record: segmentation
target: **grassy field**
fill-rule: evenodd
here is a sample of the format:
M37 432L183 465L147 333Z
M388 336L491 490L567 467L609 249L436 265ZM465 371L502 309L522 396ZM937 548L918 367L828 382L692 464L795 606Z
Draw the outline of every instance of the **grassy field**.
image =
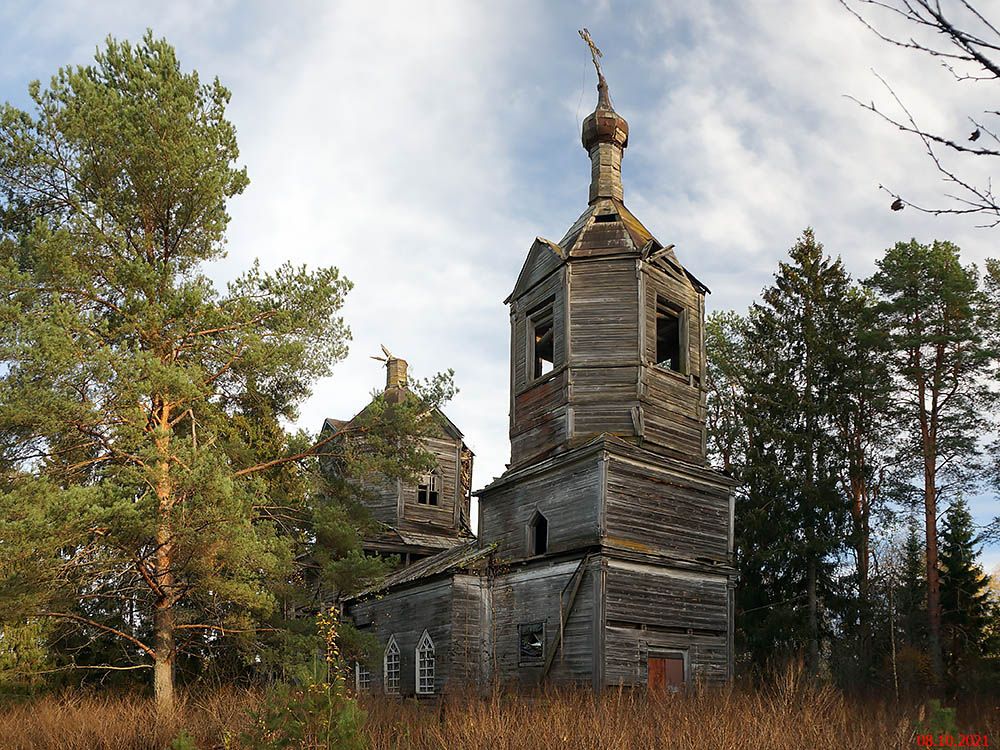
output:
M365 729L372 750L403 748L473 750L536 750L540 748L620 749L645 748L709 748L716 750L775 748L918 748L914 730L922 714L919 706L849 699L829 688L811 686L794 677L752 691L736 688L700 692L683 696L647 697L644 692L612 690L597 698L585 690L546 692L528 696L499 692L484 698L446 698L431 704L369 697L362 702L367 713ZM58 748L62 750L125 750L169 747L172 733L184 728L200 748L242 748L238 738L250 721L247 711L259 704L259 693L229 690L185 698L176 729L158 734L150 701L143 697L94 694L46 698L0 708L0 748ZM1000 707L984 701L959 708L958 730L988 735L992 745L1000 745Z

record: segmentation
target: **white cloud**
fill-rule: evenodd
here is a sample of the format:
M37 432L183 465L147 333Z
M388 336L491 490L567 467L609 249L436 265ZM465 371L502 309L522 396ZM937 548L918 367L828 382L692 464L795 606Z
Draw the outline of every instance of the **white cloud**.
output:
M316 429L324 416L347 417L363 405L384 374L370 358L383 342L422 375L453 366L462 392L447 410L478 454L477 485L502 472L509 453L507 438L509 332L505 298L535 234L558 238L585 206L589 164L579 142L580 121L595 101L593 70L575 29L587 25L605 52L604 64L616 105L632 126L624 167L626 201L661 241L676 243L681 260L713 289L711 308L743 308L752 301L803 228L811 224L830 252L842 254L855 276L867 276L882 249L900 239L945 237L958 241L970 261L996 255L994 233L973 229L973 221L891 211L879 183L933 203L941 187L915 140L894 131L842 95L892 104L870 69L878 69L926 125L963 135L980 90L956 85L935 63L887 47L833 2L591 3L585 5L443 2L426 3L81 3L18 3L0 10L0 36L7 64L0 74L0 98L21 99L26 79L46 76L62 63L86 61L107 33L136 39L148 25L174 42L184 65L221 78L233 91L231 111L253 184L233 205L229 258L215 272L224 281L259 256L270 266L284 260L339 266L356 284L344 312L356 335L351 353L303 409L302 426Z

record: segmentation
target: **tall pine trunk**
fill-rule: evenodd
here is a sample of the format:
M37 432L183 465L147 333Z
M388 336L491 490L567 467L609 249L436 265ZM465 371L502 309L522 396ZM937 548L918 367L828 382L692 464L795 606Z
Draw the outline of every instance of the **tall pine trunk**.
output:
M938 562L938 539L936 523L936 467L933 453L928 453L925 458L924 467L924 494L925 516L927 598L928 630L928 645L935 688L942 684L943 676L943 663L941 645L941 611L940 582Z
M870 528L869 523L870 503L864 479L856 476L851 483L851 490L853 494L852 513L855 530L855 546L859 599L860 658L866 670L871 666L872 650L871 645L872 639L870 589L869 581L870 559Z
M161 402L157 417L157 436L155 440L158 456L156 487L158 515L156 537L156 601L153 621L155 646L154 693L158 719L161 723L172 719L175 705L174 665L175 645L175 627L173 591L174 587L173 573L174 555L173 536L171 519L174 499L170 471L170 405Z
M175 707L174 672L174 613L172 607L163 602L157 604L154 617L155 643L156 656L154 666L154 692L157 716L159 721L167 721L173 716Z
M935 692L943 684L943 665L941 645L941 615L940 584L938 564L937 503L936 493L938 392L934 386L939 380L936 374L929 387L928 382L921 377L917 384L918 407L923 458L927 594L928 646ZM940 372L941 348L937 347L937 372ZM928 388L930 388L931 406L927 405ZM920 363L918 350L916 361Z

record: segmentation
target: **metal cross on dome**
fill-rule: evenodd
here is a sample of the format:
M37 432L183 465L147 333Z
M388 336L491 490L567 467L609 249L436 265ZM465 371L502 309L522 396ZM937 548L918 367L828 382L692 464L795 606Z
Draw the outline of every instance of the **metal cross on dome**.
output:
M589 30L586 27L578 31L580 36L588 46L590 50L595 68L599 78L599 83L604 83L605 81L599 60L603 57L603 54L591 37Z

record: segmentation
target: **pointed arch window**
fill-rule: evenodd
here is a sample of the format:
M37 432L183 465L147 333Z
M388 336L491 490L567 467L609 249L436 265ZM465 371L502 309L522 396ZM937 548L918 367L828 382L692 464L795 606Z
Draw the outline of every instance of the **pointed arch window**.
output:
M418 504L434 506L438 506L439 502L439 494L440 480L437 469L421 477L417 490L417 500Z
M394 636L391 636L385 648L383 665L384 675L384 688L386 693L395 694L399 692L400 686L400 651Z
M547 519L540 511L536 510L530 518L527 529L527 543L529 555L542 555L547 552L548 544L548 524Z
M422 695L433 694L435 686L435 647L429 634L425 629L418 643L416 650L416 693Z

